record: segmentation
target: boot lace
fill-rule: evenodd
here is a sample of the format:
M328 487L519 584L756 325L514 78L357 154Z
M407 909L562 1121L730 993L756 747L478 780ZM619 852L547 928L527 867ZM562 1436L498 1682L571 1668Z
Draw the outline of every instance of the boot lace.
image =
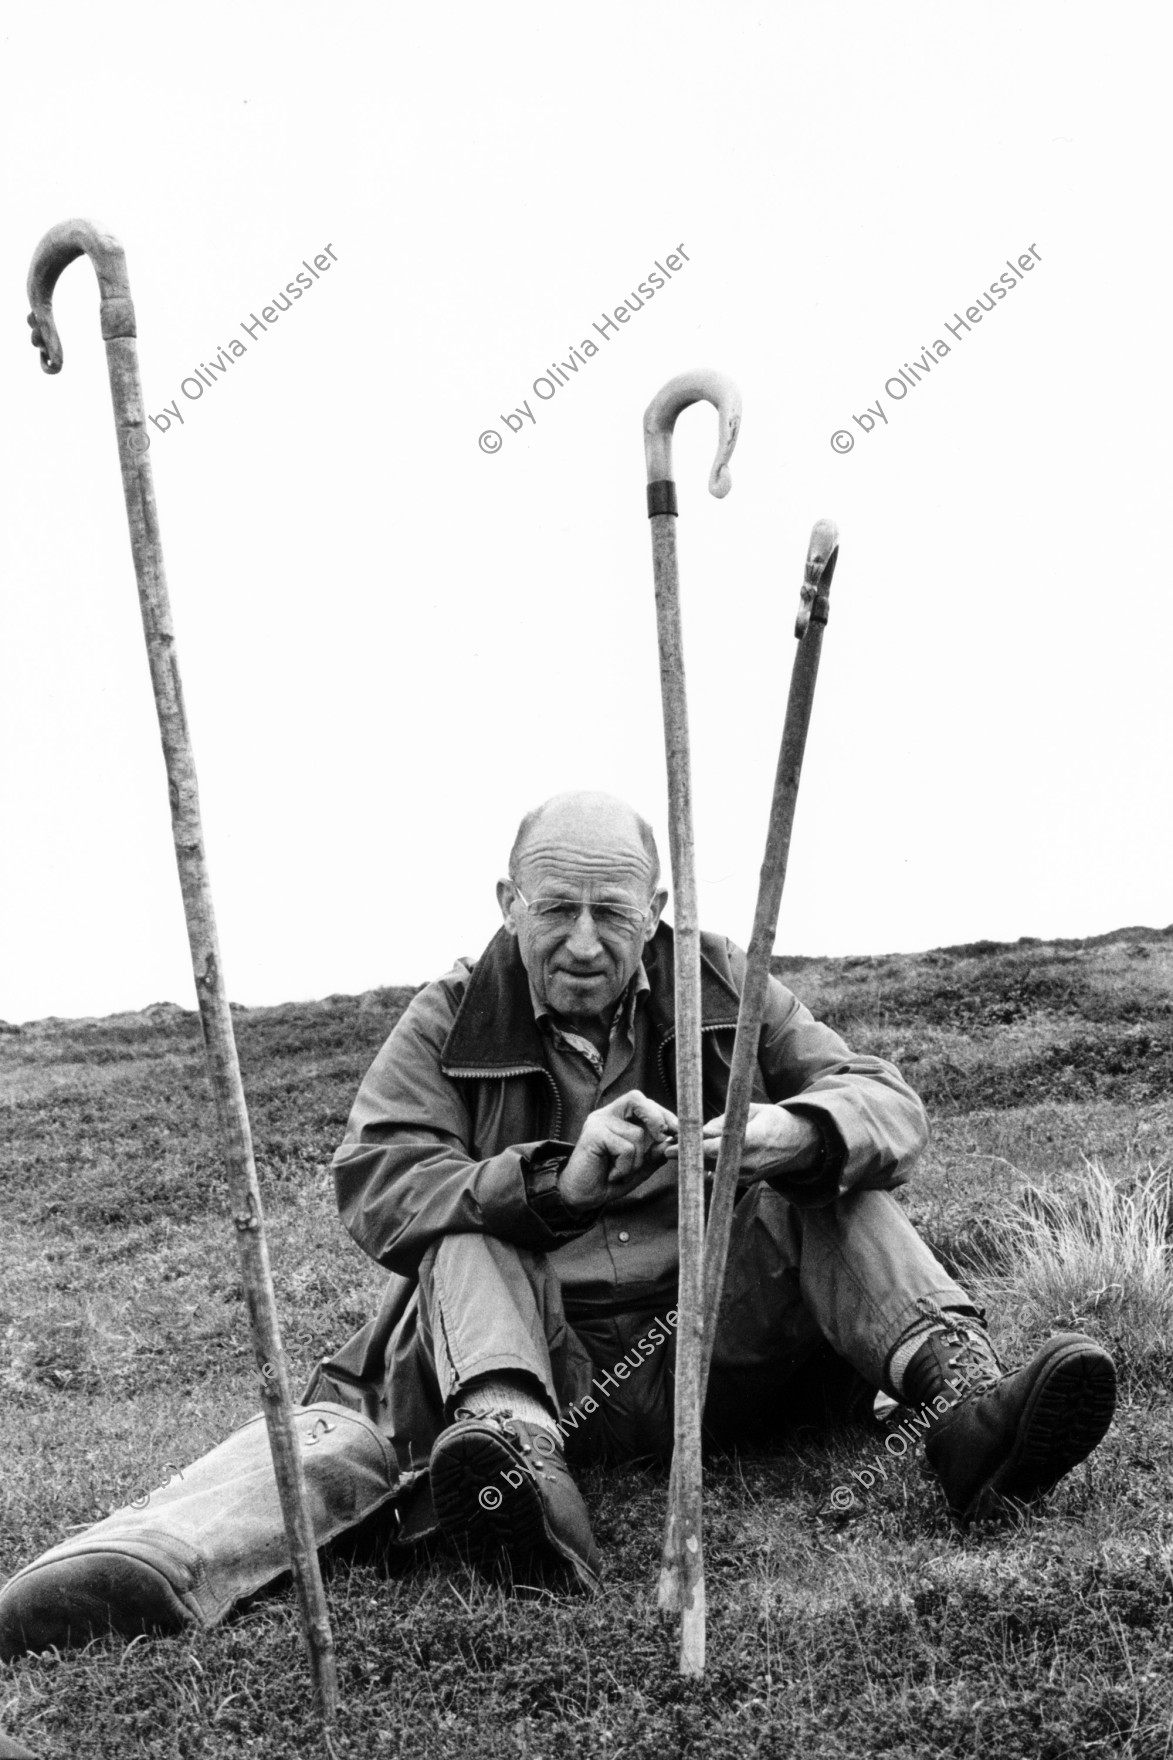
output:
M957 1403L963 1404L998 1385L1005 1372L986 1334L959 1318L946 1321L942 1333L950 1348L950 1380L955 1375L966 1384L959 1392Z
M494 1423L515 1443L521 1439L515 1426L512 1410L506 1407L496 1407L489 1409L473 1410L463 1405L453 1409L453 1422L464 1420L476 1420Z

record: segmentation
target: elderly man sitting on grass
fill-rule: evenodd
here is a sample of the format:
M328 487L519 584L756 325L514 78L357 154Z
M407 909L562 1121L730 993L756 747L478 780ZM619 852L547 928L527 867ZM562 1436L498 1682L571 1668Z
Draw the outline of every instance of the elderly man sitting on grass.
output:
M333 1166L340 1212L355 1241L392 1274L378 1315L316 1374L307 1397L359 1413L394 1450L404 1534L440 1529L475 1559L593 1589L602 1570L587 1511L567 1462L671 1453L677 1241L674 1088L674 955L654 838L633 807L603 794L559 795L524 819L497 891L503 925L476 963L464 960L414 998L364 1078ZM979 1309L923 1243L892 1195L928 1139L923 1105L890 1062L855 1053L775 979L770 980L705 1418L735 1437L740 1421L784 1410L794 1373L820 1351L836 1353L870 1388L931 1415L923 1446L951 1511L962 1525L1042 1495L1101 1441L1115 1409L1113 1360L1082 1333L1055 1334L1025 1367L1007 1373L990 1344ZM707 1142L716 1160L745 956L721 935L702 937L703 1075ZM38 1632L86 1629L81 1613L89 1552L63 1558L56 1628L42 1610ZM0 1635L18 1614L0 1598Z

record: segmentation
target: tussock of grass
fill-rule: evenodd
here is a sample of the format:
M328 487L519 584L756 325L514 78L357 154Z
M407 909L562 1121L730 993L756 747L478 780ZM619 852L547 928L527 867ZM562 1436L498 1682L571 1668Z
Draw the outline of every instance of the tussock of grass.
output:
M1169 1241L1173 1207L1173 1188L1167 1168L1152 1165L1130 1180L1112 1180L1098 1162L1086 1158L1080 1171L1060 1187L1025 1184L1011 1210L985 1225L983 1286L1027 1335L1059 1327L1090 1331L1111 1347L1124 1376L1167 1370L1173 1351L1173 1251Z

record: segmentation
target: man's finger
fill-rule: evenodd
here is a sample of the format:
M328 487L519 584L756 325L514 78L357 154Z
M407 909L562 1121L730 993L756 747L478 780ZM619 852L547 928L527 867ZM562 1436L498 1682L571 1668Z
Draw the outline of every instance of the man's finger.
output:
M637 1119L650 1134L657 1138L663 1136L665 1132L678 1130L678 1121L675 1114L634 1090L627 1098L626 1116L630 1119Z
M608 1162L607 1177L609 1185L615 1179L625 1177L641 1164L646 1148L645 1133L634 1120L614 1119L609 1122L600 1144L604 1159Z
M602 1139L609 1152L618 1152L621 1146L630 1147L642 1146L645 1133L637 1121L630 1119L609 1119L603 1128Z
M664 1160L679 1160L679 1138L673 1134L655 1146L655 1153ZM719 1150L721 1135L720 1130L710 1136L707 1126L702 1139L702 1152L706 1158L715 1157Z
M652 1143L646 1150L641 1164L645 1173L649 1174L662 1168L667 1162L676 1160L678 1153L677 1139L666 1137Z

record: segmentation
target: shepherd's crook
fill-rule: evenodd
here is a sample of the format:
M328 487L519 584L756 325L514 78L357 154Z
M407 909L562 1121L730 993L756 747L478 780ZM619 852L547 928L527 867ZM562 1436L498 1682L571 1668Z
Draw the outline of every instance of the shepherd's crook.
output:
M723 497L731 486L728 465L740 427L740 394L732 381L710 370L699 370L673 378L649 405L644 421L669 802L669 829L674 902L677 1111L679 1119L679 1278L673 1474L659 1583L660 1610L681 1615L680 1673L702 1675L705 1662L705 1596L702 1537L701 1400L704 1263L704 1173L702 1127L700 984L700 938L696 893L688 724L674 524L677 508L671 461L672 432L680 411L703 398L714 404L720 417L720 438L709 485L714 496Z
M180 682L144 422L133 307L122 245L90 222L72 219L48 231L34 254L28 284L32 338L47 373L59 373L64 357L52 314L52 294L62 270L84 252L94 265L101 293L101 333L105 342L134 564L167 775L175 849L209 1073L221 1133L263 1403L319 1710L326 1725L334 1719L337 1702L335 1659L292 1411L288 1372L280 1336L247 1113L217 939L202 832L195 771Z

